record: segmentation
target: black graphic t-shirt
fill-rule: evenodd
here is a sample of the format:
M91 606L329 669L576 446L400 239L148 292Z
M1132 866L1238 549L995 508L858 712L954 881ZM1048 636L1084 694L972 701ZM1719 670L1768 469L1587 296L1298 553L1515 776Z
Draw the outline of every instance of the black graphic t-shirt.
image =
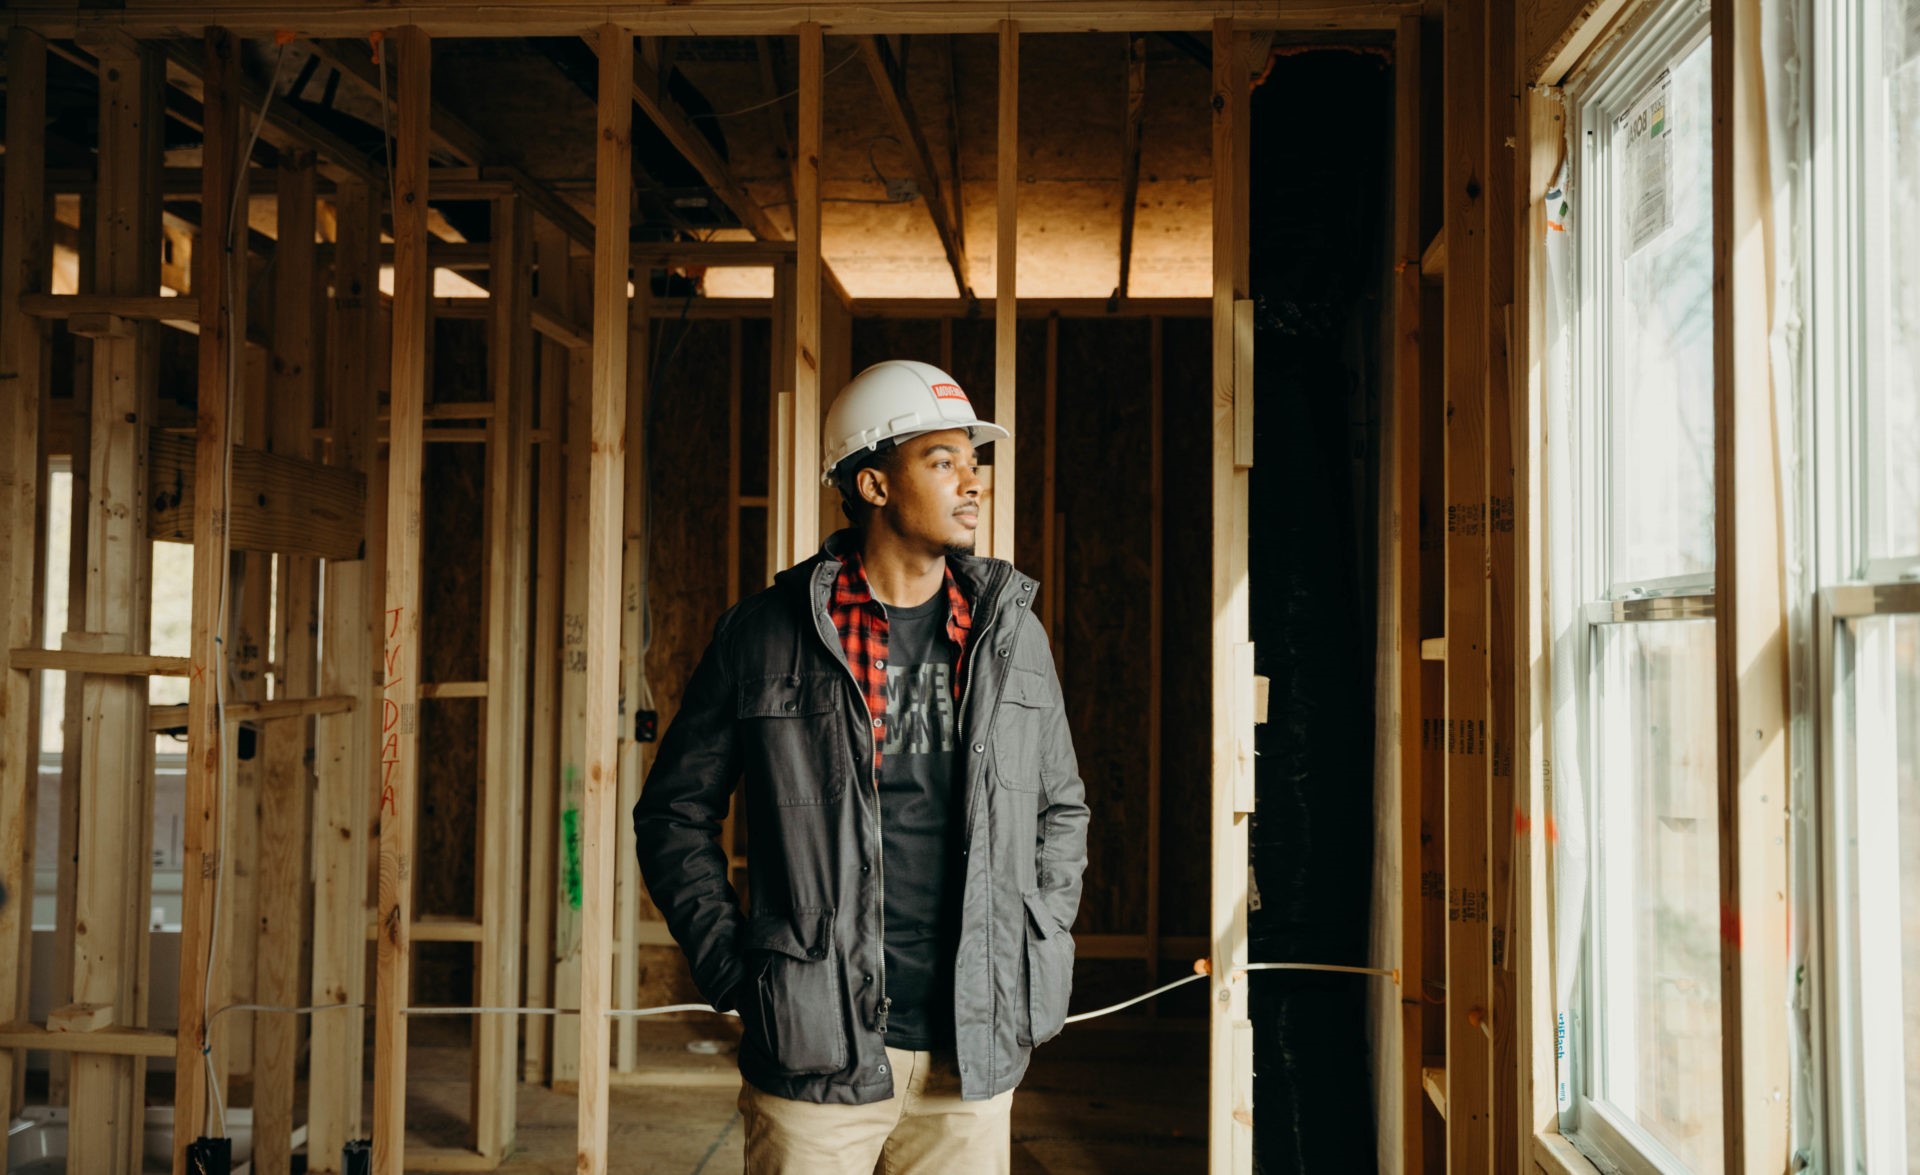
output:
M952 956L957 935L959 886L952 883L954 829L952 781L957 719L952 677L954 648L945 631L948 603L944 589L927 602L912 608L888 607L887 703L878 783L884 868L886 994L891 1000L887 1043L890 1047L921 1050L951 1046L953 1033Z

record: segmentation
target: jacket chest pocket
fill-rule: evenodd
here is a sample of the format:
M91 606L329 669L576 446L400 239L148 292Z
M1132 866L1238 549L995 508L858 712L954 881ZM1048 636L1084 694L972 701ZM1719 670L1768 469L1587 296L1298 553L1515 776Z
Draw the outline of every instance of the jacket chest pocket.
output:
M841 799L853 770L841 705L842 685L833 674L815 673L746 679L739 684L737 707L748 780L763 782L776 805L786 807L827 804Z
M746 1042L788 1074L836 1074L849 1064L842 968L833 945L833 911L826 909L796 909L790 913L756 914L747 922L741 944L755 986L743 1003Z
M1041 673L1017 667L1009 668L1008 676L993 719L992 752L995 769L1002 785L1017 791L1040 792L1043 784L1042 760L1045 740L1057 703L1046 677Z

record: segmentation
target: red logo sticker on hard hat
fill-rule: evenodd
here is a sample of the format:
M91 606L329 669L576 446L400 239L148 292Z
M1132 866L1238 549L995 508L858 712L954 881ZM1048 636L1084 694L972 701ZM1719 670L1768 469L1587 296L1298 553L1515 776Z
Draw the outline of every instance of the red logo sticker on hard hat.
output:
M967 398L964 392L957 384L945 382L940 382L931 384L931 389L936 398L946 400L957 400L967 403Z

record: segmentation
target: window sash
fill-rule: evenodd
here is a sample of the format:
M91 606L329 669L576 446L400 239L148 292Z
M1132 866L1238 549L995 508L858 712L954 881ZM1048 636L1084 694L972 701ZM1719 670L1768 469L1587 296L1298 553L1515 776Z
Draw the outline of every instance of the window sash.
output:
M1615 365L1612 316L1616 301L1616 262L1610 257L1619 223L1606 135L1618 110L1639 96L1663 71L1699 46L1709 35L1708 13L1698 0L1673 0L1648 20L1603 70L1582 81L1567 102L1572 122L1574 207L1572 263L1575 300L1572 361L1574 432L1555 456L1575 487L1573 517L1553 520L1575 528L1575 595L1584 601L1585 639L1572 642L1577 663L1572 678L1586 694L1579 706L1587 806L1597 830L1601 803L1595 732L1602 704L1600 642L1606 625L1668 620L1709 619L1713 614L1711 573L1616 581L1610 568L1613 434L1610 410ZM1588 920L1582 950L1581 976L1569 1025L1576 1060L1569 1075L1574 1115L1569 1139L1611 1169L1669 1175L1687 1170L1668 1148L1612 1105L1596 1098L1601 1023L1596 1019L1595 928L1602 914L1601 855L1596 845L1589 851Z

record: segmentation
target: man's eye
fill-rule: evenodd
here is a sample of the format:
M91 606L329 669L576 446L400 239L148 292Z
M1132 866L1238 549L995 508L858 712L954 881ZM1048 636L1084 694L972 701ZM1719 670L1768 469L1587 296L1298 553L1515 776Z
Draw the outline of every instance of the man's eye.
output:
M943 460L937 463L937 466L943 468L950 467L953 463L947 460Z

